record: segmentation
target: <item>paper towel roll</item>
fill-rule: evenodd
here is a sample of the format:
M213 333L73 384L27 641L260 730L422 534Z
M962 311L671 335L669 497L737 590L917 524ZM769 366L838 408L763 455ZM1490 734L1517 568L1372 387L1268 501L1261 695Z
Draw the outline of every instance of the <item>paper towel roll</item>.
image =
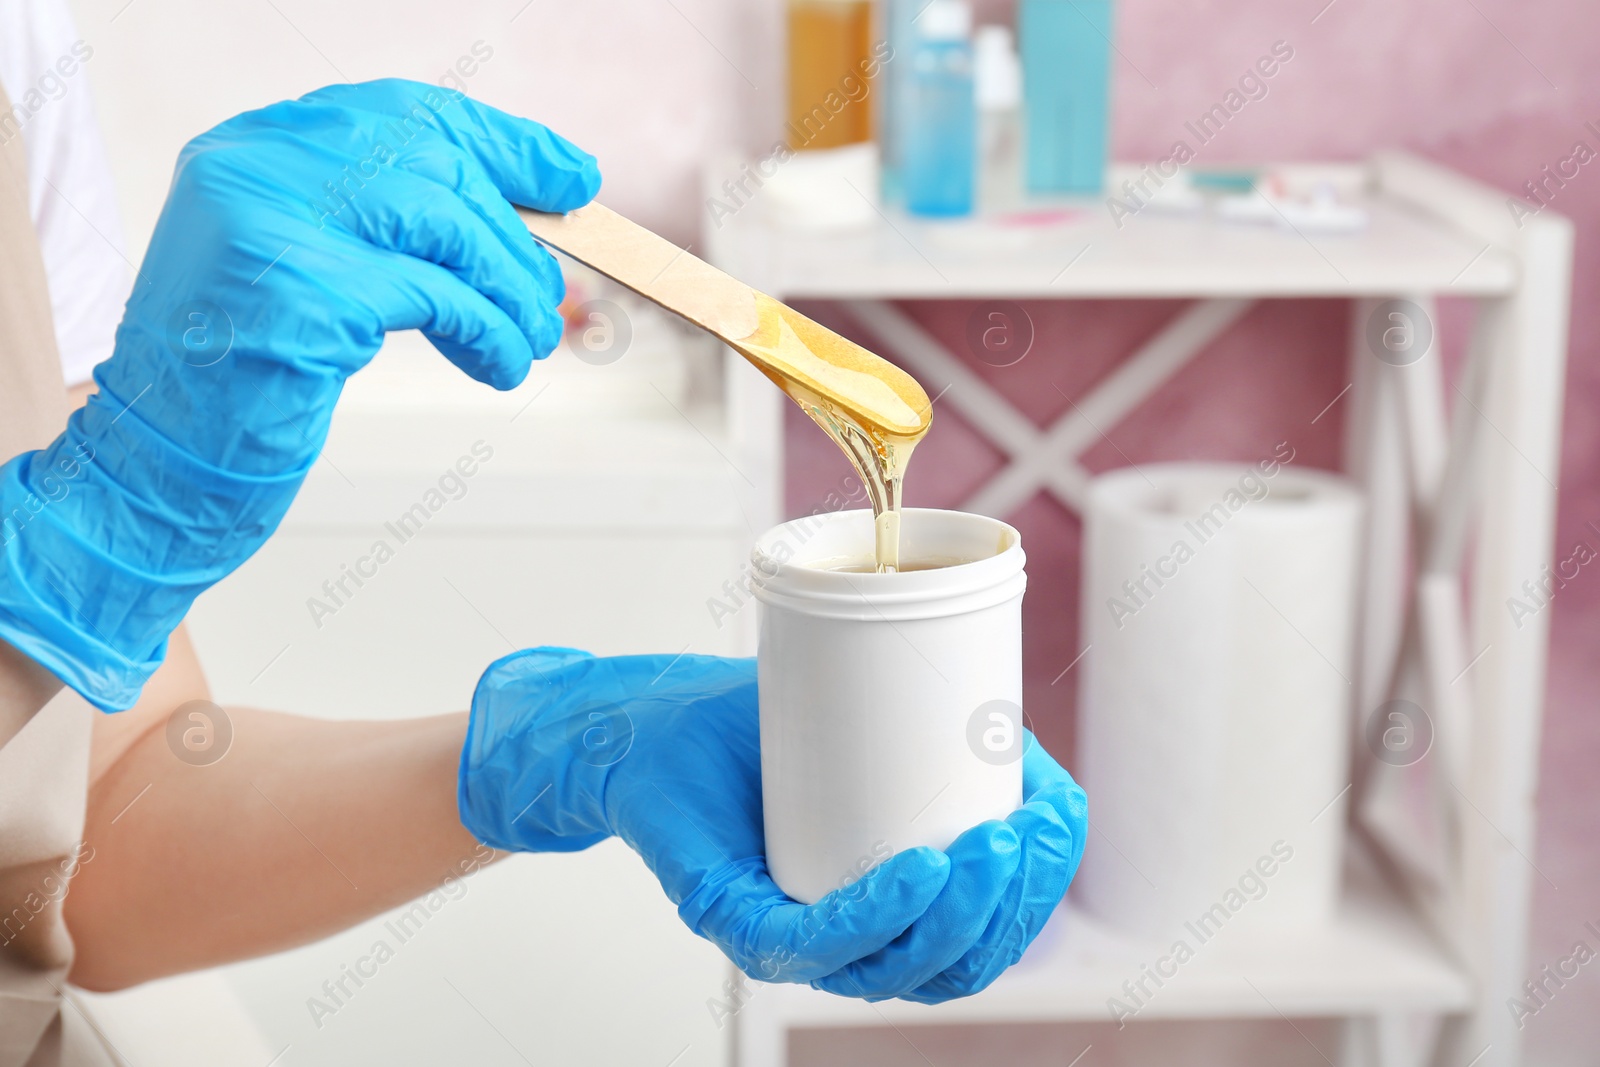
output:
M1082 630L1091 647L1081 667L1078 759L1097 834L1077 880L1088 910L1122 929L1153 937L1207 935L1246 911L1252 924L1299 925L1324 921L1336 906L1344 835L1361 498L1347 479L1285 466L1281 454L1253 466L1180 463L1113 471L1094 480L1088 495L1083 562Z

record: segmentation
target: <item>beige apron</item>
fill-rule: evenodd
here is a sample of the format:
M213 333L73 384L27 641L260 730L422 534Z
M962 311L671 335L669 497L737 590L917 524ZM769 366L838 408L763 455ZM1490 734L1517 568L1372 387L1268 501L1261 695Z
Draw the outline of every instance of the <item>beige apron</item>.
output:
M85 816L92 707L66 689L10 737L0 737L0 1067L106 1067L120 1062L102 1044L75 1003L64 1001L65 975L72 959L72 945L60 912L67 880L78 858ZM64 424L67 407L43 265L27 205L27 170L22 136L0 142L0 461L53 440ZM0 115L9 107L0 89Z

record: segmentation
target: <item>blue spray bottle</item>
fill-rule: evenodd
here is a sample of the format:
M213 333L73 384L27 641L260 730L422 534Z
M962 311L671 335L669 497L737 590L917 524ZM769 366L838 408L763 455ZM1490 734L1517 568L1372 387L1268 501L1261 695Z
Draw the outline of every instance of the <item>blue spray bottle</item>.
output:
M976 178L976 116L973 79L972 12L966 0L929 0L918 18L905 86L906 95L901 112L904 124L899 133L901 184L908 213L932 217L959 217L972 213Z

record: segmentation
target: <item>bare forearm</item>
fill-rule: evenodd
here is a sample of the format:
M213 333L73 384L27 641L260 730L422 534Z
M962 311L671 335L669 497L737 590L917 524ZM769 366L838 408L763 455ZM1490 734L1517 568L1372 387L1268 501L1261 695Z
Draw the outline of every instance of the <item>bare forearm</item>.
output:
M455 796L457 761L466 725L466 715L388 722L332 722L259 711L229 709L234 738L225 757L205 767L184 763L169 747L164 723L144 733L97 782L90 795L86 841L95 850L74 879L65 912L79 949L72 980L94 989L118 988L155 977L278 950L311 941L405 901L494 857L460 825Z

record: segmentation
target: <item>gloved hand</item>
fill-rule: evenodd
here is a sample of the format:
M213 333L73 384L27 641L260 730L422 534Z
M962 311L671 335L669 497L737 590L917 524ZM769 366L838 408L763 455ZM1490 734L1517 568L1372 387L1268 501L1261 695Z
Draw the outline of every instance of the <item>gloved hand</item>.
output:
M164 656L166 640L196 596L247 559L275 529L322 447L343 380L370 360L390 330L419 329L464 372L499 389L514 387L560 340L563 285L557 264L520 223L511 204L564 212L588 202L600 186L594 159L539 125L480 104L452 91L401 80L331 87L231 119L186 145L118 332L113 356L94 371L98 391L52 445L1 466L0 634L106 711L128 707Z
M499 849L531 851L576 851L616 834L642 856L691 930L719 946L745 974L764 981L803 982L837 994L872 999L899 997L932 1004L979 991L1019 958L1063 896L1081 857L1086 830L1085 794L1039 745L1030 743L1024 762L1024 806L1004 821L986 822L966 832L945 852L920 847L901 852L809 907L788 899L768 875L764 853L755 662L688 655L598 658L573 650L546 648L512 654L491 665L476 687L457 793L464 825L482 841Z

